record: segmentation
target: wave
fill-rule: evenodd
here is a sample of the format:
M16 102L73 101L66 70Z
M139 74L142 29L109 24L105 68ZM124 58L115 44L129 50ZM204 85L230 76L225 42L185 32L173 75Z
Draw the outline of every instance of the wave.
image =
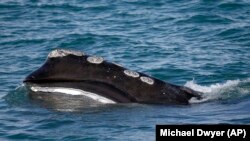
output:
M222 83L210 84L212 85L206 86L200 85L195 82L195 80L190 81L186 82L186 83L184 86L188 87L196 91L202 92L203 94L202 96L203 98L199 100L195 98L190 99L189 103L199 103L216 100L223 100L237 98L242 97L248 95L250 95L250 78L243 80L236 79L238 80L227 80L226 82Z

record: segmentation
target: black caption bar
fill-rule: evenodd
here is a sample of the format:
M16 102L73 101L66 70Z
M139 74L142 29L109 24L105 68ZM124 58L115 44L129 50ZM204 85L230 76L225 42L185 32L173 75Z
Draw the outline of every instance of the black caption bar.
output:
M234 140L241 141L241 140L245 141L250 140L250 125L224 125L220 124L218 125L156 125L156 141L170 140L173 139L202 139L202 141L207 140Z

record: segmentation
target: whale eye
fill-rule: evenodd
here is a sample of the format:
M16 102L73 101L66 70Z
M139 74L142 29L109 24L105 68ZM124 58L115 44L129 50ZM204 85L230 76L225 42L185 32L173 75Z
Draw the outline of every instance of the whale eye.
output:
M63 56L72 55L78 56L82 56L85 54L82 52L80 52L72 50L58 49L51 51L48 56L48 58L65 57Z
M140 80L150 85L153 85L154 84L154 80L148 77L146 77L142 76L141 78L140 76Z
M87 58L87 61L94 64L100 64L105 60L101 57L95 56L91 56Z
M124 73L128 76L135 77L133 78L139 77L139 73L136 72L131 70L124 70Z

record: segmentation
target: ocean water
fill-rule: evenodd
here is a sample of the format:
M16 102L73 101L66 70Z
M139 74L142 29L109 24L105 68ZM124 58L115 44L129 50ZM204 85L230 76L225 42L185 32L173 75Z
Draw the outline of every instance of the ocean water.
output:
M239 124L250 124L250 2L246 0L228 0L220 1L198 0L191 1L159 0L74 0L70 1L64 0L0 0L0 114L0 140L84 140L88 141L105 140L122 140L126 141L139 140L155 140L155 124L216 124L220 123ZM146 73L168 82L189 87L193 89L204 93L204 100L190 100L191 105L185 106L144 105L140 104L121 104L87 108L76 111L69 109L55 109L42 106L30 100L27 96L27 92L23 86L22 81L27 75L39 67L45 60L49 52L57 48L62 48L78 50L89 54L101 56L108 60L116 62L130 69Z

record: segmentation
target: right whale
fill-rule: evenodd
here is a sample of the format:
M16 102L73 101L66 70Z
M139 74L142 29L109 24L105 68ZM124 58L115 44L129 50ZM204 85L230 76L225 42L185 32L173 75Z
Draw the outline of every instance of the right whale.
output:
M133 71L111 62L106 61L101 57L87 55L81 52L71 50L57 49L50 52L47 59L43 65L25 78L24 82L30 91L30 95L32 99L45 100L53 102L63 99L66 103L68 99L74 99L84 103L88 102L93 103L93 102L102 103L135 103L158 104L180 104L185 105L189 104L189 100L192 98L201 99L202 93L193 90L189 88L168 83L140 72Z

